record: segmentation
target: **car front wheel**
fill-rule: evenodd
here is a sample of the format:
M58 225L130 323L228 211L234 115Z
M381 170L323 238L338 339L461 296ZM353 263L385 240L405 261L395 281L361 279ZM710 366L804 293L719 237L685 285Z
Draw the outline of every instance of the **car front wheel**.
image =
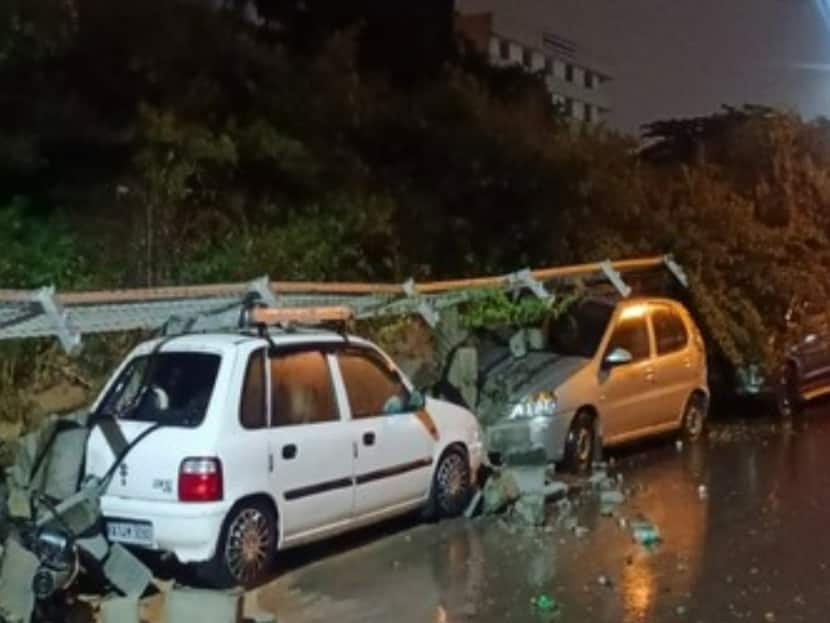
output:
M684 438L688 441L696 441L701 438L704 433L707 415L707 403L705 399L699 396L692 396L688 402L683 416L682 427L682 433Z
M564 460L565 467L569 470L578 473L584 473L592 466L596 437L594 419L590 413L584 410L577 413L571 425L566 442Z
M242 501L233 509L224 522L213 559L196 567L196 571L199 579L216 588L226 588L237 586L248 588L256 586L262 582L273 567L276 553L277 533L277 522L275 514L268 504L260 500Z
M470 499L473 487L472 482L470 465L465 453L461 449L451 448L443 454L435 470L430 498L426 512L426 516L434 519L457 516L463 513Z

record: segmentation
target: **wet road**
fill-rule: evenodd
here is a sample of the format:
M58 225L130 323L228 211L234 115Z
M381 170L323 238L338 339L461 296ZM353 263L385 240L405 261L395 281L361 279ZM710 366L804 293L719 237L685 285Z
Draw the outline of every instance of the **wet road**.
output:
M591 532L580 539L555 524L540 530L517 529L495 518L422 525L412 519L403 521L290 553L280 576L253 595L261 608L276 614L280 623L382 622L543 621L552 618L530 605L533 597L546 592L562 606L557 622L750 621L828 621L830 610L830 414L813 414L794 423L755 419L714 426L707 441L678 450L669 440L617 454L615 465L631 495L617 513L628 520L641 515L657 524L665 542L652 552L635 543L618 517L601 517L593 498L585 497L575 513ZM700 484L706 487L706 496L699 496Z

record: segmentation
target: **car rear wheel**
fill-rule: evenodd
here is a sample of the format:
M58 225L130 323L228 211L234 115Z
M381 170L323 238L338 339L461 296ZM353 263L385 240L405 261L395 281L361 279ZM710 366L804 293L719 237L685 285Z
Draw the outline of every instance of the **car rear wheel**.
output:
M688 441L695 441L701 438L705 430L707 414L707 400L701 396L693 395L689 400L685 409L682 422L682 437Z
M465 453L461 449L451 448L442 455L434 474L430 499L425 514L428 518L435 519L457 516L464 512L471 496L473 487L469 461Z
M583 473L589 470L592 464L596 439L596 432L594 418L591 413L583 410L577 413L571 425L566 442L564 465L568 470L579 473Z
M215 588L226 588L237 586L248 588L256 586L262 582L273 567L276 553L277 533L277 518L268 504L261 500L242 501L233 509L224 522L214 556L211 560L196 567L196 572L200 580Z

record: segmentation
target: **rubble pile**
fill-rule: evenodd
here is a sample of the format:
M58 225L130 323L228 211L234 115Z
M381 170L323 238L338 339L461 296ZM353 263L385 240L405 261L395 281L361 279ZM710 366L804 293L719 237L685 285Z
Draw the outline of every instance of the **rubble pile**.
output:
M84 478L83 462L87 440L93 427L111 425L111 419L93 423L88 412L80 411L67 416L47 418L39 429L16 442L14 463L7 470L5 487L0 487L0 620L7 623L65 620L70 607L77 601L80 577L90 580L99 588L98 594L90 597L97 606L98 620L104 623L139 623L140 598L155 591L165 592L165 620L171 622L198 620L202 623L241 623L243 594L239 591L208 591L156 583L151 570L123 546L108 540L100 508L100 497L108 485L108 479ZM269 617L261 616L256 621L267 621Z

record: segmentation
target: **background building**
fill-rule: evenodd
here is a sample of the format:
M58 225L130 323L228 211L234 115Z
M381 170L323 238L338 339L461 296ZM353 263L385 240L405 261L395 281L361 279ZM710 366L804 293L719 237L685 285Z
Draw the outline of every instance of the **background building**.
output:
M493 11L477 12L466 12L463 5L458 7L457 24L458 33L489 59L490 63L496 66L520 66L530 73L541 74L554 102L570 117L576 120L591 123L602 122L611 109L608 87L611 77L598 60L593 58L574 41L545 28L528 26Z

